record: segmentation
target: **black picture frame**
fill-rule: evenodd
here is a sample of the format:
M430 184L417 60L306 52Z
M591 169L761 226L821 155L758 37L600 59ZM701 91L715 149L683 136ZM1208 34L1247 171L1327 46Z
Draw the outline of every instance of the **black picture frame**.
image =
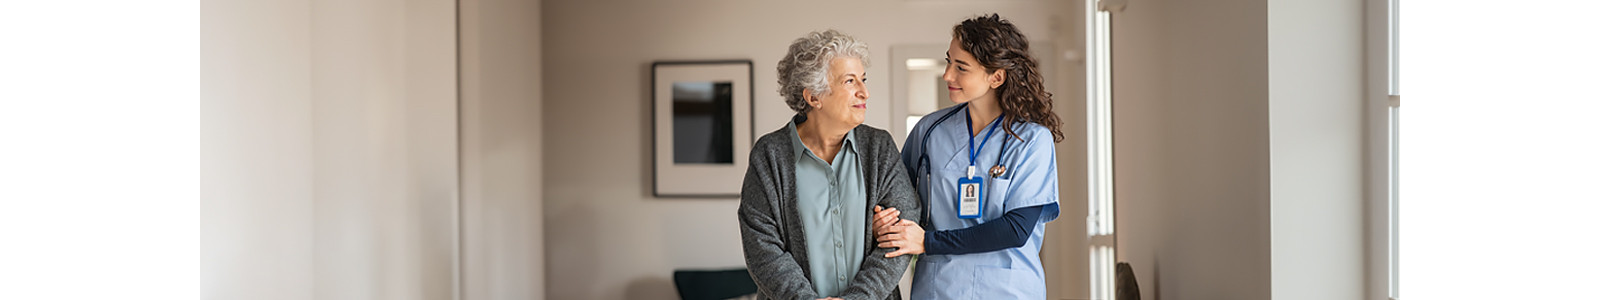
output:
M652 193L657 198L738 198L749 154L755 138L753 123L754 112L753 65L752 60L706 60L702 61L655 61L651 66Z

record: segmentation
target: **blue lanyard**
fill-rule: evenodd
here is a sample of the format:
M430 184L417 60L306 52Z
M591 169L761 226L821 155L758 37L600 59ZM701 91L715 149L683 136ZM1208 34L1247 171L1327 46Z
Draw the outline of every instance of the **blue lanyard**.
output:
M967 170L967 178L972 178L975 174L975 170L977 153L985 146L997 127L999 123L1003 118L1003 113L996 118L989 126L983 142L978 144L976 148L973 147L974 141L974 136L970 133L972 130L972 123L969 109L969 113L966 115L967 121L967 131L962 133L969 136L969 166Z

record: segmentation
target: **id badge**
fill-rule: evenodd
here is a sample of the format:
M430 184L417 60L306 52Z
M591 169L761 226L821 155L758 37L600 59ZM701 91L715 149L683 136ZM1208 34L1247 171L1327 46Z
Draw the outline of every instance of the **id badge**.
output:
M958 217L962 219L969 219L978 218L982 215L983 203L983 177L962 177L958 179Z

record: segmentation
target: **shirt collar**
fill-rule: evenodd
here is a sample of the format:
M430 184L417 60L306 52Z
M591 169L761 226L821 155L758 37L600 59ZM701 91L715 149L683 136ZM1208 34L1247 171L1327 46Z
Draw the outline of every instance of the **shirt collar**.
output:
M798 136L797 125L806 121L806 116L797 114L791 120L787 125L787 129L789 132L793 146L795 157L803 157L809 150L803 143ZM842 149L854 153L859 153L854 145L856 144L855 131L853 128L846 134Z

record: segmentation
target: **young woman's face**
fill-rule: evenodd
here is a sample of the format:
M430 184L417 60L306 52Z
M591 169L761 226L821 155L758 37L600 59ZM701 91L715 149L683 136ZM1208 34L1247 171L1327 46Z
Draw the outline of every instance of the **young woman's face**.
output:
M960 40L953 38L947 51L947 66L942 79L948 84L949 98L955 103L965 103L979 99L997 97L993 92L1003 81L1003 70L992 73L987 72L984 67L980 65L973 55L960 47Z
M831 92L826 95L813 95L808 99L818 117L852 126L858 125L864 122L866 109L866 101L870 95L865 85L866 77L864 68L859 58L839 57L833 59L830 63L827 80Z

